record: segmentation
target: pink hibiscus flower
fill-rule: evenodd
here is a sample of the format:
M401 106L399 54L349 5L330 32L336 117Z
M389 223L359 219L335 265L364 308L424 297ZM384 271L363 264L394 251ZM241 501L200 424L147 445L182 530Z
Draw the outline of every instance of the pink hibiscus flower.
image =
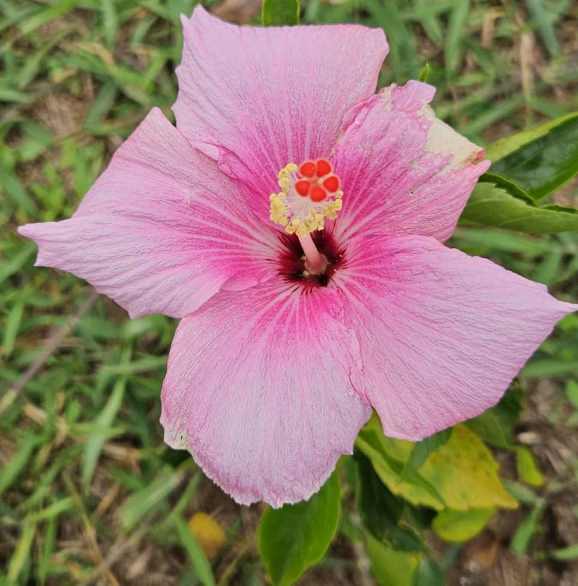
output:
M123 306L133 317L156 312L181 319L171 350L162 395L162 422L169 445L188 449L207 474L241 504L263 500L275 506L306 499L324 483L341 454L351 453L356 435L375 408L388 436L418 440L483 411L497 402L510 382L560 318L577 307L553 299L543 285L533 283L492 263L445 247L477 178L489 167L482 150L437 119L429 106L435 89L415 81L374 93L380 68L388 48L383 32L359 26L315 26L265 29L233 26L217 20L199 6L190 19L183 18L185 45L180 68L175 127L155 108L118 151L70 220L22 226L19 232L39 243L37 265L60 268L78 275Z

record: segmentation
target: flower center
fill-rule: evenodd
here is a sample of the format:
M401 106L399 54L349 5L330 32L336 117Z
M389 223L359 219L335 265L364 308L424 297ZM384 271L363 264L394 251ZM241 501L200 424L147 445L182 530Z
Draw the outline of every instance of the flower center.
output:
M284 227L285 233L297 235L305 257L305 268L312 275L324 274L328 267L328 259L319 252L311 236L311 232L323 230L326 219L335 219L342 206L341 180L333 172L333 167L327 159L307 160L299 165L290 162L278 173L278 181L281 191L270 195L270 217L272 221Z
M338 176L334 174L331 163L325 159L319 159L315 161L307 161L298 166L292 162L287 165L278 173L278 181L281 191L270 195L270 216L272 221L284 227L286 233L304 236L316 230L323 230L326 219L335 219L342 206L342 198L341 183Z
M299 285L309 290L328 286L336 272L346 265L345 250L339 245L330 229L326 229L322 231L315 231L311 236L317 250L326 261L325 270L321 273L313 273L306 268L308 262L304 257L303 248L299 238L295 235L291 235L284 233L280 233L281 248L278 269L280 275L290 283Z

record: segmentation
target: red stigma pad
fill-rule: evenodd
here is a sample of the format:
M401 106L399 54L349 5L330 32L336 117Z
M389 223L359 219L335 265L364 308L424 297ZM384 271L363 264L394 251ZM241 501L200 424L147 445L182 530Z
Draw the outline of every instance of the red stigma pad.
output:
M317 185L315 185L311 190L311 194L310 196L312 201L317 202L323 201L327 196L327 194L325 190L321 186Z
M303 177L312 178L316 175L316 164L312 161L307 161L302 163L299 168L299 172Z
M339 180L337 176L333 175L332 175L323 180L323 186L328 192L332 193L336 192L339 188Z
M318 159L314 161L310 160L305 161L298 167L298 171L294 187L296 193L303 197L309 197L313 202L318 203L323 201L331 194L337 193L340 188L340 181L338 177L333 174L333 168L330 162L326 159Z
M317 174L318 177L322 177L331 173L332 169L332 167L330 163L325 159L319 159L316 164L316 168Z
M311 182L307 180L303 179L299 180L295 183L295 189L298 194L303 197L306 197L309 193L311 186Z

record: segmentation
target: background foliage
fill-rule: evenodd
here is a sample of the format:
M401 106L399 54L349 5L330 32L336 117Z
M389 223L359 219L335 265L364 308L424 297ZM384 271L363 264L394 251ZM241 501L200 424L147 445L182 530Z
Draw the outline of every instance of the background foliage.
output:
M330 484L313 501L279 513L266 512L258 531L261 508L240 509L203 477L189 457L164 447L158 423L159 391L174 323L159 316L130 321L122 311L72 276L32 268L35 247L14 234L15 225L69 216L117 146L155 104L168 112L175 95L174 67L180 56L179 13L191 13L193 0L0 0L0 223L4 228L0 240L0 580L7 584L263 584L267 569L277 584L289 583L322 558L322 562L302 576L301 584L469 584L510 584L514 574L524 583L578 584L578 523L576 507L578 436L578 317L569 316L536 355L500 406L474 421L416 445L384 439L373 421L360 435L355 456L342 461ZM483 1L453 0L311 0L302 4L302 19L307 22L357 22L385 28L392 48L380 83L427 76L438 89L437 114L482 145L562 115L567 118L493 146L488 152L497 165L475 192L453 244L471 253L490 256L506 267L548 285L556 295L578 299L578 236L560 231L576 229L576 214L563 209L577 206L576 164L578 90L578 5L570 0ZM205 3L226 18L245 22L258 20L257 2L229 0ZM545 177L531 174L538 161L553 168ZM297 534L310 549L295 547ZM544 195L560 186L553 200Z

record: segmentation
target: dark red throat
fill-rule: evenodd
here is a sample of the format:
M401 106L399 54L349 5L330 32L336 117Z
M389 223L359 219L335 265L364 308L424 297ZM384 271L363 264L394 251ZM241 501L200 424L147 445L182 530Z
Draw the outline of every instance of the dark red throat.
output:
M344 250L337 243L329 230L312 232L311 236L320 253L327 258L328 266L325 272L319 275L313 275L307 274L303 258L304 254L297 236L283 233L279 236L284 247L279 260L279 272L288 282L300 284L307 288L326 287L337 270L344 266L345 260Z

